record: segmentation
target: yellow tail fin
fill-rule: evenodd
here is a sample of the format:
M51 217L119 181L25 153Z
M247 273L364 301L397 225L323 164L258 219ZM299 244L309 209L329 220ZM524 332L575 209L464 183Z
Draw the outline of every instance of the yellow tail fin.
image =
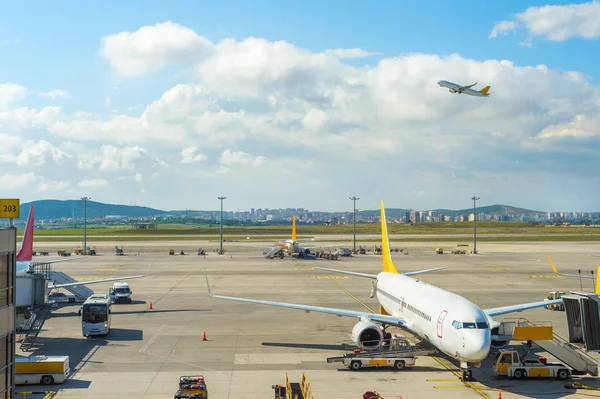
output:
M292 217L292 241L297 241L296 228L296 219L294 214Z
M487 94L489 90L491 87L492 86L487 86L485 87L481 90L480 91L481 93L486 94Z
M600 295L600 266L598 266L598 270L596 270L596 290L595 294L598 295Z
M392 261L391 256L388 234L387 227L387 222L386 222L384 205L383 201L380 202L381 219L382 245L383 271L390 273L399 274L395 266Z

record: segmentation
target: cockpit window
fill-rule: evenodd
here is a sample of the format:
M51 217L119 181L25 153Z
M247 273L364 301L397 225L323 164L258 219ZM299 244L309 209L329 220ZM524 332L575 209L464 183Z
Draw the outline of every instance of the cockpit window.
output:
M487 322L477 322L476 325L477 325L477 329L487 329L489 328Z
M463 324L462 322L463 328L468 329L475 329L477 328L476 323L464 322Z

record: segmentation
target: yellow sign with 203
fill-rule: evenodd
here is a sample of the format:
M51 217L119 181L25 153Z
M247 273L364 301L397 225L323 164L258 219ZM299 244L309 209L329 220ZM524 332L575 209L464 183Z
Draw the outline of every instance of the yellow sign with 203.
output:
M20 218L20 199L0 199L0 218Z

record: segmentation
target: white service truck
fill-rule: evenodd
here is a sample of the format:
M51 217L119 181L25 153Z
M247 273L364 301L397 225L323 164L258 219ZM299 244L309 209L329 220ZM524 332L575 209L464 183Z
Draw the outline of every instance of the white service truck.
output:
M132 301L131 296L132 292L128 283L124 282L115 282L112 288L109 289L109 295L112 303L131 303Z

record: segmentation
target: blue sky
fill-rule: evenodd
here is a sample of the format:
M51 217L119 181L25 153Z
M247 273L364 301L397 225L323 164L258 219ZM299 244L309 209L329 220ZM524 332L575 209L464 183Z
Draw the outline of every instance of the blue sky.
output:
M129 203L133 200L161 208L210 207L217 192L230 191L232 207L243 209L262 206L345 209L348 187L338 181L391 174L409 180L411 188L381 187L365 195L375 208L378 198L401 208L466 207L465 197L477 190L485 203L504 203L541 209L600 210L598 201L538 190L514 198L511 193L526 192L532 180L550 182L559 176L597 197L599 186L590 171L598 154L598 80L600 7L591 1L584 13L581 4L561 1L550 3L561 7L543 17L537 8L549 4L541 1L482 2L478 1L380 1L377 6L339 1L316 2L234 1L207 2L181 1L172 4L156 1L107 2L83 5L79 2L31 2L5 3L0 18L0 84L12 83L28 90L16 100L15 87L3 86L12 100L4 111L9 117L0 120L0 134L16 139L13 149L0 151L0 180L28 174L28 184L16 185L13 192L24 199L71 198L85 188L99 191L101 201ZM454 96L434 84L441 79L492 85L492 97L485 99ZM283 192L275 189L257 191L246 182L264 179L276 171L289 171L291 181L311 182ZM172 186L172 178L183 173L211 181L211 192L201 200L203 190ZM330 49L359 49L377 54L366 57L332 57ZM340 190L339 198L317 199L311 189L326 186ZM37 144L44 162L33 162L23 151L26 142ZM183 163L181 150L193 147L188 153L203 154ZM503 20L507 27L491 38L495 25ZM43 96L35 94L59 89L67 95ZM430 187L449 171L443 187ZM156 157L170 166L157 172ZM466 170L482 172L465 181ZM127 74L117 68L124 63L133 69ZM51 191L49 182L58 182L62 190ZM508 182L489 188L490 179ZM464 153L472 145L478 150L476 155ZM122 41L115 39L120 32L130 32ZM545 17L549 32L538 24ZM580 73L577 77L564 75L568 70ZM80 138L78 129L94 137ZM562 32L561 40L552 37L553 32ZM331 93L344 93L336 101ZM104 48L103 37L113 46ZM458 60L444 58L456 53ZM160 187L173 187L167 194ZM291 88L289 81L302 82Z

